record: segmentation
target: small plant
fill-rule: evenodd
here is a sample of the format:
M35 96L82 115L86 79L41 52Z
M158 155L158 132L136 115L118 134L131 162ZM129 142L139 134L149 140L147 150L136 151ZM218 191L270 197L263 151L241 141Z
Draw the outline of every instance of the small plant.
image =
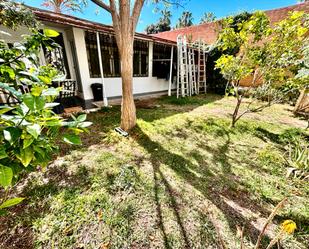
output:
M291 145L291 142L288 146L287 151L287 155L288 155L286 160L288 165L291 167L288 171L287 177L288 177L293 174L296 177L300 177L300 178L304 177L305 179L309 177L309 145L304 142L301 142L297 141Z
M283 239L287 236L285 235L290 235L294 233L294 232L297 228L296 223L292 220L285 220L281 225L279 230L275 237L271 240L266 249L270 249L271 248L282 239ZM262 229L259 235L256 243L254 247L254 249L260 249L263 236L264 236L267 228L274 218L275 216L279 211L279 210L283 208L287 201L287 198L285 198L281 201L280 201L269 216ZM244 232L244 228L242 228L241 235L241 244L240 249L244 249L244 238L243 234Z

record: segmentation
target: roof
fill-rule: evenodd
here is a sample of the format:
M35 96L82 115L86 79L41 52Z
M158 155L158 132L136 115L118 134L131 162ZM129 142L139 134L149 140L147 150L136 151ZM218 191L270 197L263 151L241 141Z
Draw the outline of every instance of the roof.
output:
M109 33L114 33L113 26L109 25L102 24L97 22L94 22L80 18L75 17L70 15L58 13L28 6L32 11L38 20L44 22L57 24L84 29L90 31L95 31ZM142 33L135 33L135 38L151 41L172 45L176 45L176 42L167 39L144 34Z
M208 23L187 27L170 31L162 32L157 34L153 34L152 36L176 42L178 35L187 35L191 36L193 42L200 39L203 40L208 44L214 43L217 39L218 34L220 27L219 21ZM309 14L309 2L302 3L286 7L265 11L270 19L271 23L277 22L287 17L287 16L290 11L304 11Z

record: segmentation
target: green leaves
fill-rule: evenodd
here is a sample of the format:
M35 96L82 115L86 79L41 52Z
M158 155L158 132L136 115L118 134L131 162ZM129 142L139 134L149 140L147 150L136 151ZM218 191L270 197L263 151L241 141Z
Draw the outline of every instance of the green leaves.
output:
M3 131L4 139L8 141L11 145L12 144L18 139L19 139L20 136L22 132L19 128L15 127L8 127L4 130Z
M63 139L64 141L65 142L69 144L76 145L80 145L81 143L80 137L78 135L70 134L65 134Z
M55 37L59 36L59 33L57 31L49 29L44 29L43 32L45 36L50 37Z
M14 198L7 200L0 205L0 209L2 209L14 206L18 204L24 200L26 198L17 197L15 198Z
M1 83L0 81L0 88L4 89L19 99L22 95L19 91L15 90L12 86L11 88L7 83Z
M0 151L0 159L2 159L8 157L7 152L6 154L5 148L1 148Z
M0 186L1 186L6 189L6 188L10 186L12 181L13 176L13 172L11 168L4 166L0 164Z
M43 97L41 96L34 96L29 93L27 94L25 94L22 99L26 106L32 111L39 111L43 109L45 105L45 101Z
M30 163L32 160L34 156L34 153L32 148L28 147L24 149L22 148L20 148L20 153L18 154L16 154L16 156L21 162L23 166L27 167Z
M54 30L46 29L42 33L35 31L22 42L13 44L10 48L0 39L0 89L14 98L14 107L4 105L0 106L0 139L1 143L0 154L0 187L6 189L12 186L13 176L24 175L30 171L40 167L45 167L52 158L52 155L57 152L57 141L61 135L66 143L78 145L82 143L78 134L86 130L85 128L92 123L86 121L86 115L82 114L77 118L73 117L67 122L63 122L63 118L53 112L52 108L59 104L53 102L58 95L61 88L56 88L50 87L51 83L56 80L63 80L63 75L59 75L58 70L50 65L44 66L39 66L39 55L42 45L51 50L59 46L51 38L58 36L60 34ZM5 214L5 209L21 202L24 198L14 198L0 203L0 215ZM62 135L63 129L67 129L72 134ZM0 10L2 5L0 0Z
M78 116L76 120L79 122L84 122L86 120L87 116L86 114L82 114Z
M27 126L26 130L27 130L28 133L32 135L35 139L37 139L41 132L41 128L39 124L35 124Z

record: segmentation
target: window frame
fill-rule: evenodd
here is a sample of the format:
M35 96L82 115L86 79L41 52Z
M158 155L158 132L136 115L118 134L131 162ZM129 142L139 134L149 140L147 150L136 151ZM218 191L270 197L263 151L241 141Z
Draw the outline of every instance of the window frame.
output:
M133 77L149 77L149 43L148 41L135 39L134 41L133 48ZM135 73L134 70L134 60L136 53L138 56L138 73ZM141 73L143 72L142 68L143 64L142 55L145 55L146 59L145 64L145 73Z
M103 33L99 33L100 39L100 46L102 58L103 74L103 78L121 78L121 66L120 57L115 37L115 35L111 34ZM149 41L135 39L133 46L133 77L149 77ZM99 70L99 58L98 53L96 32L92 31L84 31L87 54L88 67L90 78L100 78L101 74ZM136 73L135 68L136 64L136 58L138 65L138 73ZM97 71L95 72L93 71L93 67ZM94 61L94 64L90 63ZM97 66L93 65L97 64Z

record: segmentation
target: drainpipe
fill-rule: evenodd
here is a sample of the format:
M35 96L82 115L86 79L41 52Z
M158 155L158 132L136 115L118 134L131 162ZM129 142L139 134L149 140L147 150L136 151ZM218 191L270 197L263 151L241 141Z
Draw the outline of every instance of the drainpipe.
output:
M108 102L106 94L104 78L103 70L102 59L101 51L100 46L101 48L100 43L100 39L99 34L100 33L96 32L97 44L98 51L99 63L101 78L102 87L103 95L103 100L104 106L108 106Z
M172 80L172 76L173 62L173 51L174 47L172 45L171 49L171 53L170 66L170 70L169 81L168 92L168 96L171 96Z

